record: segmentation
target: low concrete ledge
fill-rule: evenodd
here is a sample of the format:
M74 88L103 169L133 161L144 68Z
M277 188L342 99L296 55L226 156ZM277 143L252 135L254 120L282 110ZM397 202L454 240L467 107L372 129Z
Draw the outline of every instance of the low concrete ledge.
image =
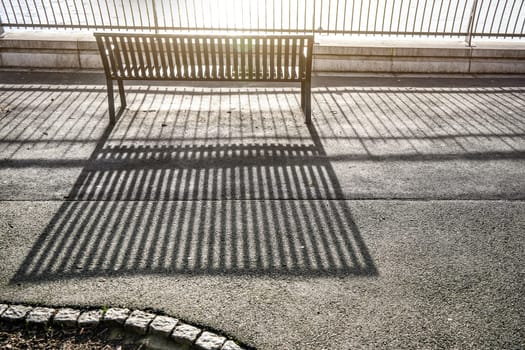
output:
M512 42L482 41L474 43L474 47L467 47L463 41L439 40L397 40L334 38L325 38L321 37L317 39L318 44L314 51L314 71L323 72L422 73L461 73L465 74L476 73L480 74L487 73L495 74L508 73L521 74L525 73L525 43L519 42Z
M388 40L371 38L363 39L337 38L320 36L316 38L316 44L314 48L314 71L321 72L401 73L474 73L479 74L488 73L497 74L506 73L521 74L525 73L525 43L514 42L481 41L468 48L463 41L437 40ZM79 69L101 69L102 67L94 37L88 33L16 32L7 32L0 40L0 67L25 68Z
M96 43L92 34L88 33L63 33L41 32L8 32L0 40L0 67L28 68L78 69L102 69L102 64L99 55Z

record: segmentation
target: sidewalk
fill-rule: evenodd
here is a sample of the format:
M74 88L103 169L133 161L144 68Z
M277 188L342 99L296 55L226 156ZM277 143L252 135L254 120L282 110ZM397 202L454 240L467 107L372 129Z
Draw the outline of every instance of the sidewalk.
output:
M115 127L109 128L103 75L85 73L23 73L0 71L0 272L0 301L61 305L102 305L157 309L196 324L214 328L261 349L434 348L518 348L525 345L525 235L525 78L490 78L317 77L313 84L313 127L305 126L299 103L299 90L296 86L160 85L135 85L127 88L128 107Z

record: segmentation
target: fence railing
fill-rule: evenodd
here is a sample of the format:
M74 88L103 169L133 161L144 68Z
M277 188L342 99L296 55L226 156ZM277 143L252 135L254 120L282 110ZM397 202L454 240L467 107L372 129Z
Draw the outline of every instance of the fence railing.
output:
M0 27L7 29L84 30L178 31L182 30L201 31L231 31L305 33L353 35L464 37L468 42L474 37L524 38L525 22L525 0L2 0L0 11Z

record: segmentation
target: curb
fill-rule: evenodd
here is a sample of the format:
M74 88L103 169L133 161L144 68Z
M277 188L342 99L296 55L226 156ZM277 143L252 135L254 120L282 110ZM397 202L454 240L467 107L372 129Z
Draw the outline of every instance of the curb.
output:
M176 318L139 310L132 310L125 308L100 308L86 309L39 307L17 304L0 304L0 322L23 323L34 326L57 326L75 328L86 328L102 326L109 327L120 327L139 335L151 335L166 339L172 343L174 348L184 347L197 350L245 350L249 348L240 345L232 339L183 322Z

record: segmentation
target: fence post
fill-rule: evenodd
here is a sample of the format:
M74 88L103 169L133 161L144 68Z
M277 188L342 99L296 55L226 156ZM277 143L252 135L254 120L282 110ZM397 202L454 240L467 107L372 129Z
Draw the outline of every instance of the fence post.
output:
M2 19L0 16L0 37L4 36L5 32L4 32Z
M465 38L465 41L468 47L472 47L472 40L474 28L474 24L476 16L476 11L478 0L474 0L472 8L470 13L468 26L467 30L467 34Z

